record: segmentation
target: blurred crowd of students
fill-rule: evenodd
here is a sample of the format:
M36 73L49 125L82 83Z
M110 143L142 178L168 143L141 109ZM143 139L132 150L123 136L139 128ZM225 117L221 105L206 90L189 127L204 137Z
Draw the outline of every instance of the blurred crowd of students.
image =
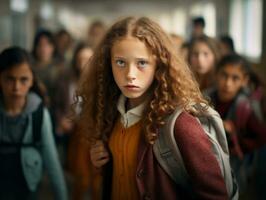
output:
M201 90L219 113L224 121L224 125L228 138L228 142L231 153L231 164L237 178L240 188L240 198L266 199L266 193L263 187L266 181L266 173L264 168L266 161L266 100L264 84L249 62L235 51L233 41L229 36L225 35L218 38L211 38L204 33L205 22L202 17L198 17L193 20L193 29L191 37L188 41L178 35L170 34L176 47L176 53L186 61L194 74ZM34 39L31 53L33 60L31 67L36 78L39 82L39 87L43 95L43 102L48 108L51 115L53 131L62 166L71 177L70 189L68 193L70 199L78 200L84 198L84 194L90 191L92 199L99 199L94 192L98 189L98 182L93 177L90 163L88 142L84 139L77 123L69 118L73 111L79 113L78 108L72 108L71 104L80 100L73 98L78 82L83 70L87 70L86 65L105 32L106 28L102 22L96 20L89 29L87 41L77 42L67 30L61 30L54 34L48 30L39 30ZM0 142L4 138L0 135ZM3 152L0 147L0 156Z
M265 150L266 138L266 114L265 110L266 106L265 86L260 75L255 68L246 58L235 51L233 40L227 35L220 36L219 38L211 38L204 34L204 29L205 23L203 18L200 17L193 20L194 27L192 37L188 43L182 43L178 48L181 53L186 60L195 76L196 79L202 92L219 113L223 121L229 145L231 166L236 176L240 190L240 199L264 199L266 196L263 188L263 184L266 180L266 174L264 169L266 158Z

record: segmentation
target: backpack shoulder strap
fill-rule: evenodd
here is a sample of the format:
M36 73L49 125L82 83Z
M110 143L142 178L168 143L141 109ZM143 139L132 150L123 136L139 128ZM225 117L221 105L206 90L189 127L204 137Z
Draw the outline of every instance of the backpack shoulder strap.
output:
M189 176L186 170L183 158L177 145L174 136L174 130L175 122L178 117L181 113L183 109L177 109L174 113L167 118L166 123L159 131L158 138L153 146L153 150L156 158L160 165L163 169L171 178L175 183L179 185L184 189L188 191L191 189L189 182ZM198 121L203 127L210 141L213 146L213 150L221 169L222 174L225 179L227 190L230 196L230 199L234 200L238 200L238 191L236 183L235 178L233 178L229 161L229 152L223 127L222 121L217 112L209 107L205 115L201 116L197 116ZM191 193L192 197L194 195Z
M212 146L212 150L218 162L223 177L226 185L227 190L231 200L237 200L238 198L238 189L237 182L231 169L229 155L229 151L225 132L222 120L219 115L217 111L216 111L210 107L208 107L205 111L203 115L197 116L197 117L203 128L206 134L207 135Z
M32 120L33 142L35 144L39 144L41 139L41 133L43 118L43 113L44 107L42 103L38 106L37 110L32 113Z
M180 151L176 143L174 136L174 130L175 122L178 117L182 112L184 110L180 109L176 109L174 113L167 118L166 122L167 124L160 129L159 132L158 138L153 146L153 150L156 158L160 165L164 170L171 178L173 181L185 189L188 189L188 174L185 168L183 159L181 155Z
M227 140L223 124L223 122L218 112L212 108L210 107L208 107L204 112L204 114L200 115L197 116L197 118L204 130L208 137L216 141L218 141L217 142L225 154L229 155L229 151L228 147ZM196 105L195 104L196 110L198 105Z

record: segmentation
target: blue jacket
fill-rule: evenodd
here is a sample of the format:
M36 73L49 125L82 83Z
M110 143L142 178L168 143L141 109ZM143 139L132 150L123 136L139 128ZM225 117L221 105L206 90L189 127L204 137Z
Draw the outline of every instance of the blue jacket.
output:
M62 169L59 160L54 140L52 133L52 125L49 113L47 109L48 108L44 108L43 117L43 121L41 129L41 136L40 143L37 148L29 146L30 147L21 147L21 160L23 173L26 180L27 185L30 191L36 191L38 184L41 180L43 174L43 170L46 169L54 190L55 195L55 199L62 200L67 199L67 191ZM29 93L28 98L27 106L30 108L30 112L26 112L23 117L27 119L27 123L25 128L25 132L23 136L22 143L29 143L33 142L32 129L32 115L31 113L37 109L41 102L40 98L34 93Z

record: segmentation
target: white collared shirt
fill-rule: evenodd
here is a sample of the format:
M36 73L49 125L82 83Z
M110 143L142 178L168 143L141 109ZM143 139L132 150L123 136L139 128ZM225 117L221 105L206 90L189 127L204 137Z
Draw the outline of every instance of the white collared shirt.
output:
M121 117L121 123L123 124L124 128L127 128L135 124L141 120L143 111L145 107L146 103L147 102L144 102L139 105L138 106L127 111L126 110L126 98L125 96L121 94L118 101L117 108L120 113Z

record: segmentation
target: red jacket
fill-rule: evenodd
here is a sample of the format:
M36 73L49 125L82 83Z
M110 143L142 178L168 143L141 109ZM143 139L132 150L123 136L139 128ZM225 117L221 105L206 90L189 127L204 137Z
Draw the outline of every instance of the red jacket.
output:
M177 118L175 126L175 138L185 163L186 168L191 180L191 188L188 192L174 183L170 177L166 174L157 161L153 152L152 146L146 143L143 135L139 144L138 155L137 159L138 163L136 173L136 178L137 186L139 191L140 199L159 199L157 200L165 199L169 200L180 199L191 199L190 193L194 193L195 199L224 200L228 199L228 196L224 180L221 173L217 160L212 152L210 143L201 126L195 118L189 114L184 112ZM103 199L110 199L112 175L112 163L110 161L106 166L104 180Z
M209 94L215 106L215 108L219 113L224 121L230 124L231 130L226 130L229 134L228 140L230 152L232 155L236 155L242 158L243 154L252 152L266 144L266 127L265 123L259 120L250 102L250 100L244 93L239 93L232 102L224 103L220 102L217 95L217 91L215 90Z

